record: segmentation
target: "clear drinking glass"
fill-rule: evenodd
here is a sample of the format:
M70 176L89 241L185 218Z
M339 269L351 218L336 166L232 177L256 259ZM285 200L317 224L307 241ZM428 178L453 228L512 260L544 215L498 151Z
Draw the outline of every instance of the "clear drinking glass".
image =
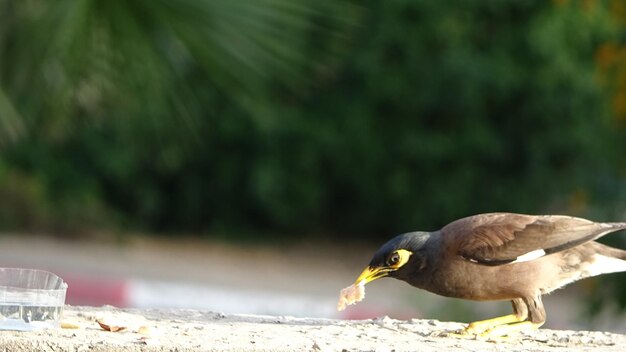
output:
M59 328L67 289L67 284L58 276L50 272L33 269L9 268L0 268L0 330L19 330L26 331L49 328Z

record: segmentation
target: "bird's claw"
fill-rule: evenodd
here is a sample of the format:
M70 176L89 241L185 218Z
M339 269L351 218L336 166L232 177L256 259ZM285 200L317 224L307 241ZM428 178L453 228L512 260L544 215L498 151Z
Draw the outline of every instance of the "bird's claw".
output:
M497 342L510 340L508 336L502 336L494 335L492 329L488 329L483 331L478 331L472 327L468 326L466 328L450 332L443 333L443 336L455 338L476 340L492 342Z

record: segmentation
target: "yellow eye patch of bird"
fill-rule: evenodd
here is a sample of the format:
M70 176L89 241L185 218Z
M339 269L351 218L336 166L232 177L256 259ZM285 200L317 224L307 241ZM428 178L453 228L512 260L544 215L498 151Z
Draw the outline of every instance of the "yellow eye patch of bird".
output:
M360 301L365 297L365 293L364 284L356 284L358 285L353 284L341 290L337 307L337 311L342 311L349 305L355 304Z

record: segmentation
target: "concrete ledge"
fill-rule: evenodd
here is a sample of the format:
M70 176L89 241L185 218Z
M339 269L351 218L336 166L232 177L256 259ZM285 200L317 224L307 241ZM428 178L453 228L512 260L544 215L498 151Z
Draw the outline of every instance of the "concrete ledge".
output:
M30 332L0 331L0 351L245 351L423 351L427 352L470 351L505 351L509 352L540 351L626 351L626 335L598 332L541 330L523 334L506 340L493 342L441 337L441 332L458 329L464 325L457 323L447 323L431 320L398 321L386 317L372 320L350 321L272 316L238 315L226 315L219 313L190 310L123 310L111 307L66 307L64 321L68 328ZM124 328L118 332L104 331L96 320Z

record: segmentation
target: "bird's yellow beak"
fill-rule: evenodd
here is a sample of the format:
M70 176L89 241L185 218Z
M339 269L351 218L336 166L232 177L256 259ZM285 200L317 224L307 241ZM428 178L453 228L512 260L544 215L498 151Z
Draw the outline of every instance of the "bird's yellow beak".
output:
M390 272L397 270L406 264L409 260L413 252L403 249L399 249L393 252L396 259L393 264L385 265L374 267L369 266L365 268L355 282L354 286L363 285L377 279L388 276Z
M376 267L374 268L370 267L366 267L360 275L355 282L354 286L363 285L377 279L387 276L392 269L388 267Z

